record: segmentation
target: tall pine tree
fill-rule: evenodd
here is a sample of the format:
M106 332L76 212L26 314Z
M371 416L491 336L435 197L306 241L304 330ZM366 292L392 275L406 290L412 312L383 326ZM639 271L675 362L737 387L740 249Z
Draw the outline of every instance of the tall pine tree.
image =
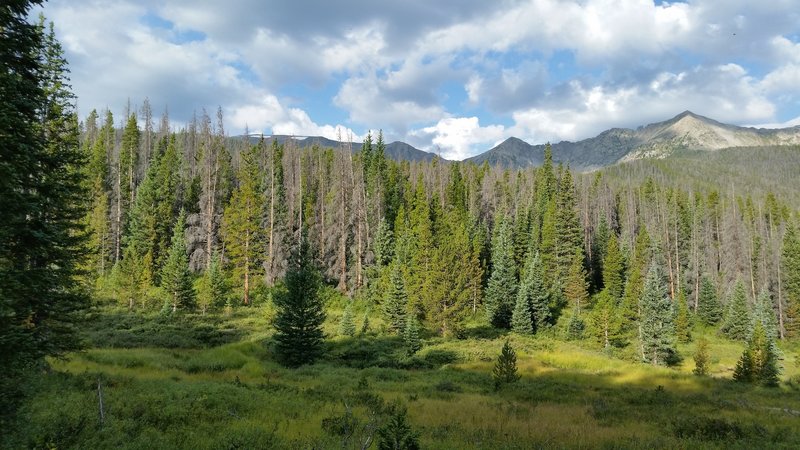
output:
M654 365L665 365L671 363L677 355L675 344L676 337L675 333L673 305L667 294L664 278L657 262L652 262L648 272L640 301L640 339L643 359Z
M517 290L516 270L514 263L513 245L511 233L511 227L507 219L500 219L492 244L492 269L485 295L485 307L488 320L494 327L509 328L513 309L513 303L516 298Z
M193 287L191 272L189 266L185 234L185 215L182 211L174 229L171 245L168 256L161 273L162 287L168 293L173 313L179 308L187 308L193 306L195 298Z

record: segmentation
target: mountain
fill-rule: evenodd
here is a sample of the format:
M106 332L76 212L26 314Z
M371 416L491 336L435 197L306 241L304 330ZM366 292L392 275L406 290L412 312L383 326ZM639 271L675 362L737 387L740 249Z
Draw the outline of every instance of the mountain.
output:
M696 150L711 151L725 148L800 145L800 126L781 129L760 129L724 124L688 111L686 111L669 120L648 125L636 129L612 128L595 137L575 142L563 141L552 145L554 161L569 164L571 168L579 170L590 170L624 161L646 158L663 158L678 150ZM478 164L488 161L492 165L520 168L541 164L545 146L529 144L517 138L510 138L488 151L468 159Z
M300 148L308 148L317 145L323 148L337 148L348 147L355 151L361 151L362 143L354 142L341 142L320 136L296 137L285 135L263 136L268 145L269 145L273 139L277 139L279 143L285 143L291 140ZM398 161L406 160L409 161L431 161L436 155L418 149L406 143L400 141L396 141L386 145L385 153L388 158ZM258 142L262 136L258 135L250 135L248 139L253 144ZM238 136L233 139L242 139L244 136Z

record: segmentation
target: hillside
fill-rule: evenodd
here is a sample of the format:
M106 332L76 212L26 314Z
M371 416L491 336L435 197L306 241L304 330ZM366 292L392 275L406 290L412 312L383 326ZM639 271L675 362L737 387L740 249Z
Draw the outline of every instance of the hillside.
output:
M554 161L564 163L577 170L591 170L625 161L649 158L664 158L679 150L693 150L712 151L726 148L800 145L800 127L780 129L763 129L740 127L721 123L714 120L686 111L669 120L647 125L636 129L612 128L595 137L575 142L564 141L552 144ZM468 159L481 165L486 160L492 165L514 168L522 168L541 164L545 145L532 145L516 138L511 138L484 153Z
M360 151L362 146L361 142L341 142L320 136L297 137L285 135L264 136L265 140L269 145L274 138L280 143L285 144L291 141L299 148L310 148L315 145L324 148L349 148L353 151ZM398 141L386 144L386 156L391 159L397 161L431 161L437 156L432 153L427 152L418 149L404 142ZM251 135L248 140L254 144L260 140L260 136L256 135ZM241 140L244 136L238 136L231 138L234 140Z

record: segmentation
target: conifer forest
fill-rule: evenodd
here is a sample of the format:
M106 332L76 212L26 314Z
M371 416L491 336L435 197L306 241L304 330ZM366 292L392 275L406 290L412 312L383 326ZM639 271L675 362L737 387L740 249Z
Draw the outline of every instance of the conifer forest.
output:
M302 141L287 135L230 132L225 111L210 104L185 122L153 108L154 98L116 110L101 108L79 117L64 51L49 21L29 18L30 2L15 0L0 8L0 153L0 404L0 448L289 448L406 449L429 448L797 448L800 444L800 257L800 146L741 146L709 152L683 148L663 158L639 158L585 171L547 143L539 163L522 167L488 161L405 158L389 151L383 130L370 130L357 142L340 131L336 140Z

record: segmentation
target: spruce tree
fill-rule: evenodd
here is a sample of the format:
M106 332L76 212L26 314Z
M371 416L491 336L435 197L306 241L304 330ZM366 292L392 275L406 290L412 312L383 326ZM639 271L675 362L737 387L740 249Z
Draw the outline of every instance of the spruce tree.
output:
M697 342L696 350L693 356L695 367L693 370L694 375L703 376L708 374L709 353L708 351L709 344L706 338L700 338Z
M171 245L167 259L161 273L162 286L168 294L173 314L179 308L188 308L194 304L194 292L192 282L192 275L190 271L185 236L185 214L181 211L178 221L175 225Z
M583 264L583 251L579 248L575 248L573 252L572 261L567 272L566 283L564 290L564 294L567 299L579 313L585 307L588 298L586 274Z
M276 355L279 362L287 367L296 367L314 362L322 353L324 335L321 327L325 319L324 303L318 294L321 278L312 258L312 254L304 232L291 255L285 279L286 292L274 297L277 312L274 322L276 332L274 337Z
M786 334L790 337L795 337L800 336L800 237L797 229L794 225L789 225L784 236L782 248L781 270L782 274L784 291L786 295L786 317L785 326Z
M640 338L644 360L654 365L665 365L673 361L676 355L675 342L675 330L673 305L667 294L663 276L658 263L654 261L651 265L646 278L640 303L641 316L640 321Z
M395 263L391 272L389 289L386 294L383 305L383 311L389 330L394 333L400 333L405 327L408 304L408 298L403 280L403 277L399 263Z
M525 268L517 296L517 305L515 305L515 314L521 300L525 305L526 303L531 318L532 332L538 332L543 330L549 326L551 318L550 304L550 295L545 285L543 269L538 252L528 252Z
M514 309L512 314L511 327L514 332L521 334L533 334L534 330L532 320L531 306L526 295L522 295L522 289L517 296Z
M691 342L691 334L692 322L685 294L682 289L678 295L676 301L675 329L678 342L683 343Z
M779 335L778 330L778 326L775 313L769 291L766 288L761 290L756 299L753 317L753 321L760 321L764 328L768 338L773 343L777 341ZM754 324L750 326L754 329Z
M409 314L407 317L405 326L403 332L403 337L406 350L408 355L413 355L421 349L420 330L419 322L414 314Z
M735 368L733 377L735 381L757 383L771 387L778 385L780 371L778 365L778 358L775 349L774 342L769 338L761 321L756 320L751 335L748 340L747 345Z
M618 343L621 339L622 323L622 317L617 306L617 302L608 291L607 287L601 291L596 297L594 306L591 311L589 320L591 325L591 331L597 341L606 349Z
M347 336L351 337L355 335L356 329L354 321L352 306L353 301L348 301L346 306L341 317L339 327L339 334L343 336Z
M502 385L517 382L520 377L517 372L516 359L516 354L514 350L511 346L507 339L493 368L492 374L495 390L499 390Z
M751 324L751 318L744 285L740 279L736 284L728 302L726 313L721 330L729 339L742 341L746 340Z
M215 250L212 255L211 264L208 269L204 271L198 291L198 305L204 315L209 308L220 308L224 306L226 302L229 290L220 259L219 253Z
M492 242L492 269L485 295L485 305L487 317L492 325L499 328L509 328L513 309L513 303L517 294L517 284L513 253L513 245L510 225L506 219L501 219Z
M701 322L707 325L716 325L722 318L722 307L719 302L715 288L712 282L705 274L701 279L700 286L700 291L698 297L697 316Z
M406 408L401 406L397 403L391 403L388 408L388 418L386 422L382 427L378 429L378 450L418 450L421 448L418 441L418 435L412 431L406 419L407 413Z
M27 19L30 7L41 2L13 1L0 5L0 157L0 322L0 367L4 368L0 381L0 404L5 405L0 415L12 409L12 392L19 390L18 374L42 360L46 356L57 356L81 347L80 333L75 325L88 302L87 291L81 283L81 268L84 264L85 238L82 222L86 216L85 156L80 150L78 121L74 111L74 97L70 91L67 63L52 28L46 31L43 23L37 25Z
M566 326L566 339L571 340L575 340L582 339L586 326L584 321L581 315L581 310L577 308L573 308L572 312Z
M619 244L615 234L611 232L605 251L605 255L602 268L603 282L603 286L614 301L617 301L622 298L624 285L623 278L623 258L619 248Z

